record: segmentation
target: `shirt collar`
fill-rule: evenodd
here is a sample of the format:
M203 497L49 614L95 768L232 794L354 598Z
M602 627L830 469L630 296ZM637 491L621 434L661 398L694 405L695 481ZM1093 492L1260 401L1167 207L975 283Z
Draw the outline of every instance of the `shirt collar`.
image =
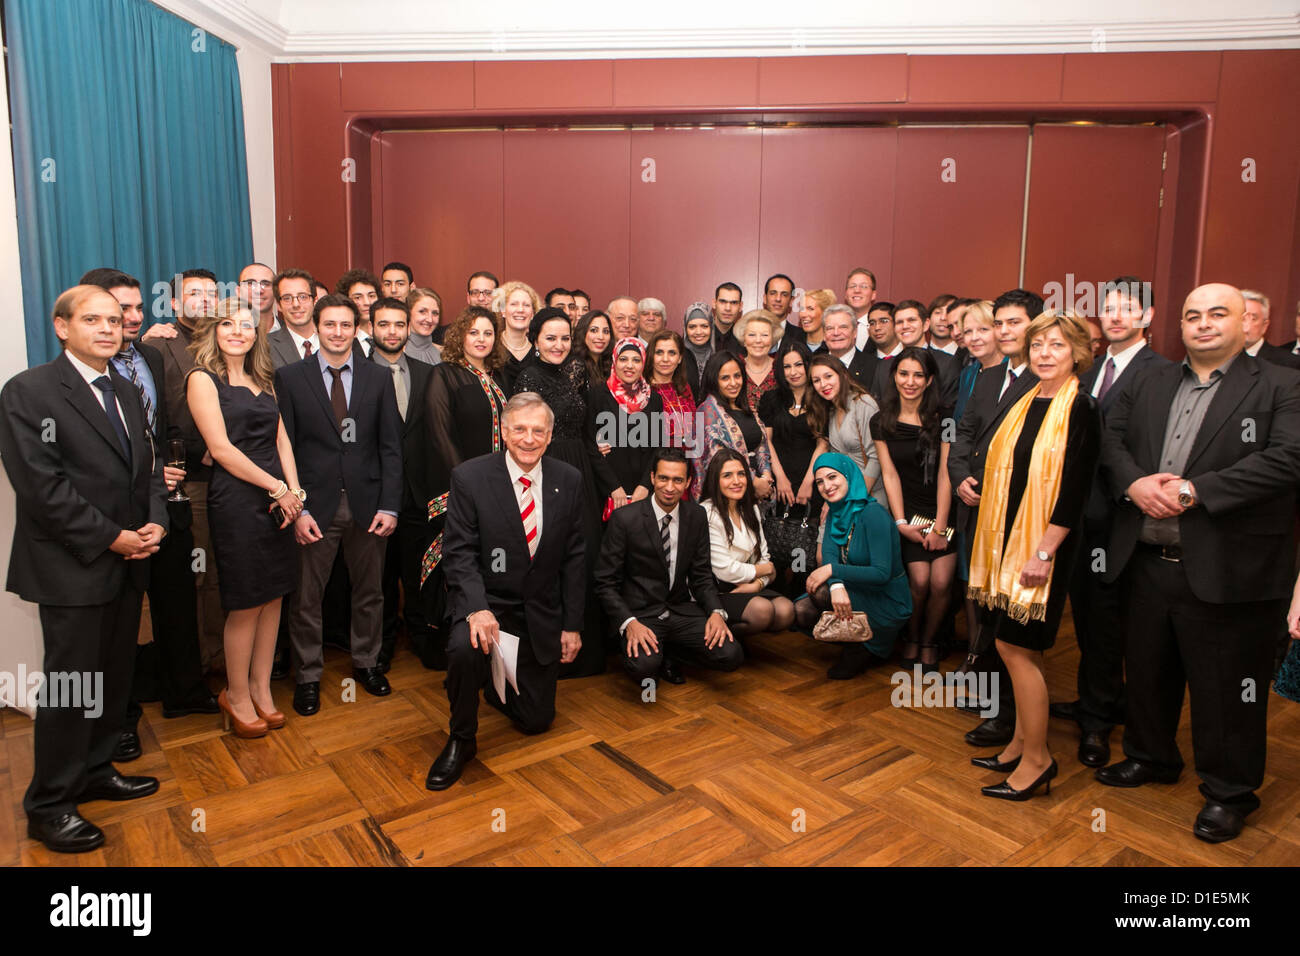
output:
M675 516L680 507L680 501L672 512L665 512L659 505L656 498L651 494L650 499L652 508L657 524L662 524L663 518L671 514Z
M78 359L69 351L65 350L64 353L73 366L88 384L93 384L93 382L102 376L107 374L107 368L104 372L100 372Z
M512 488L517 485L521 476L528 477L532 486L538 486L542 476L542 463L540 459L531 471L525 472L515 461L507 450L505 457L508 472L510 477Z
M317 350L314 354L318 359L318 363L323 374L329 374L329 369L332 367L326 357L326 353L322 350ZM349 356L342 368L350 372L353 359L353 357L350 353Z
M401 368L404 373L409 373L409 369L406 358L405 351L399 353L398 358L394 361L389 360L387 356L380 350L376 348L372 352L372 359L377 362L381 362L387 367L395 366Z
M1245 352L1253 357L1257 357L1264 344L1265 340L1262 338L1252 346L1246 348Z
M876 353L878 358L884 358L896 356L904 349L904 345L899 340L890 352L886 353L877 348Z
M303 343L309 341L312 343L314 352L319 352L318 336L315 332L309 337L303 337L290 327L286 326L284 327L289 334L296 347L297 351L301 352Z
M1243 352L1238 352L1231 356L1221 365L1217 368L1211 371L1208 382L1203 384L1211 384L1224 376ZM1194 380L1199 382L1199 378L1191 367L1188 357L1184 357L1181 363L1181 367L1185 376L1190 375Z
M1140 336L1134 344L1117 353L1112 351L1110 346L1106 351L1105 357L1114 361L1117 366L1125 364L1133 358L1140 350L1146 346L1145 340Z
M1009 367L1009 361L1007 366L1010 373L1014 375L1017 379L1021 376L1027 367L1027 362L1014 367Z

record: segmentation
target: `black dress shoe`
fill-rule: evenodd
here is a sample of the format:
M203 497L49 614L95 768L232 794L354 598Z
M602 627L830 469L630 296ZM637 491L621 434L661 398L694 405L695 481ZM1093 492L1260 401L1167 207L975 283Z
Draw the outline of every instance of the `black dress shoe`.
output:
M971 758L971 762L973 766L997 772L1011 773L1021 763L1021 755L1005 762L998 762L998 755Z
M1194 835L1201 840L1212 843L1220 843L1235 839L1240 833L1245 823L1244 817L1224 805L1209 801L1197 816L1193 829Z
M299 683L295 688L293 702L293 708L300 716L310 716L316 714L320 708L320 682Z
M287 656L275 660L272 667L271 674L271 679L282 679L288 676L290 669L290 663Z
M30 838L40 842L53 852L66 853L78 853L91 851L103 845L105 840L104 833L96 826L75 813L68 813L48 821L28 821L27 833Z
M391 657L387 657L381 654L377 661L376 667L380 672L382 674L386 675L391 669Z
M476 753L476 741L472 739L467 741L452 736L431 767L426 779L426 788L432 791L441 791L449 788L460 778L466 765L473 759Z
M1176 783L1182 771L1154 767L1129 758L1111 766L1098 769L1095 774L1096 779L1105 785L1126 788L1135 788L1151 782L1170 784Z
M1057 776L1059 767L1054 758L1048 768L1035 780L1022 790L1015 789L1007 781L981 788L981 793L986 796L1020 802L1026 801L1033 797L1040 786L1046 785L1045 794L1050 795L1051 780Z
M687 681L681 673L677 661L666 655L663 658L660 671L660 677L665 681L671 684L678 685L683 684Z
M139 758L142 754L142 749L137 731L123 731L115 748L111 758L115 762L128 762Z
M368 693L374 696L388 696L391 692L391 686L378 666L369 668L353 668L353 677Z
M885 659L874 654L861 643L848 643L843 646L839 661L827 670L827 678L833 680L844 680L851 679L878 664L883 663Z
M1111 753L1109 741L1110 731L1101 732L1087 732L1082 735L1078 750L1078 757L1081 763L1086 766L1098 768L1104 767L1108 764Z
M1015 726L1014 719L1009 719L1000 716L986 719L974 729L965 734L965 741L972 746L985 747L1004 745L1010 742L1014 736Z
M1078 708L1079 700L1065 702L1053 702L1049 704L1049 713L1051 717L1068 720L1078 721Z
M958 710L974 715L981 716L987 708L975 700L970 702L957 705Z
M148 776L126 776L119 774L115 775L89 787L81 794L78 803L100 800L123 801L146 797L158 791L160 782L157 778Z
M192 698L174 706L164 703L162 710L164 718L170 719L197 714L218 714L220 709L215 696L208 692L206 695Z

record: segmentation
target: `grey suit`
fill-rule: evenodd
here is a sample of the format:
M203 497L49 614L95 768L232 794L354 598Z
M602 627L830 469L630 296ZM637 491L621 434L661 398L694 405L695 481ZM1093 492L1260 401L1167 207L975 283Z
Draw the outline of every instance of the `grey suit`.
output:
M299 351L288 329L282 326L282 327L268 334L267 339L271 352L273 365L275 369L303 360L306 356Z

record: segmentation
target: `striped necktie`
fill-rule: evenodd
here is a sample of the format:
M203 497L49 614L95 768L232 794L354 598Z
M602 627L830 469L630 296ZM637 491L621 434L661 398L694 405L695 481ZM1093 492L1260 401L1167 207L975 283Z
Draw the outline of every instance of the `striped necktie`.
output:
M157 434L156 411L139 375L136 364L136 350L132 347L118 353L118 357L125 365L129 379L139 392L143 408L151 433Z
M672 518L672 514L667 514L661 520L661 544L664 556L665 562L669 569L671 585L672 560L672 554L670 528Z
M535 556L538 545L538 534L536 522L536 508L530 488L533 481L526 476L520 476L519 481L523 487L523 491L520 497L521 516L526 540L530 555L530 559Z

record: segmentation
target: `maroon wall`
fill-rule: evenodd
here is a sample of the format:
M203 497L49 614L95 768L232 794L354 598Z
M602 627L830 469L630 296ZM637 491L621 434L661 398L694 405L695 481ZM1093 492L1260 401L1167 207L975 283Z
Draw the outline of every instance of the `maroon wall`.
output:
M800 286L842 288L845 269L863 263L878 272L882 295L995 294L1017 280L1023 219L1026 284L1096 280L1124 271L1153 276L1160 310L1154 340L1169 352L1176 344L1176 305L1195 281L1218 279L1261 288L1278 301L1271 339L1291 338L1290 307L1300 295L1300 126L1280 121L1300 99L1300 51L998 56L900 56L549 62L280 64L274 66L278 264L306 266L330 281L348 267L405 258L455 306L468 271L485 267L544 289L556 284L583 284L599 303L613 294L659 295L674 313L724 279L735 279L752 305L767 273L788 271ZM357 182L345 183L340 171L346 158L357 158ZM1242 159L1255 159L1256 182L1241 182ZM939 176L945 159L955 160L955 182ZM645 158L654 159L655 181L642 179Z

